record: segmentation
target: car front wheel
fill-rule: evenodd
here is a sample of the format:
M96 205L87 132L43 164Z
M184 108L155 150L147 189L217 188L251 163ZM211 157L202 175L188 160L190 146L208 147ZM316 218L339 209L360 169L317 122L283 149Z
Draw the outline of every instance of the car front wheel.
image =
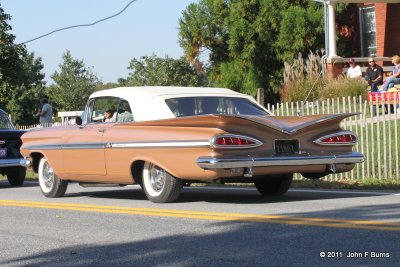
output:
M26 173L26 168L24 167L10 167L7 173L7 178L11 186L20 186L24 184Z
M179 196L181 190L183 186L183 181L178 179L177 179L160 167L151 163L147 162L144 165L142 183L144 191L148 199L156 203L161 203L172 202L176 200Z
M42 192L46 197L51 198L62 197L65 193L68 185L68 181L64 181L57 177L57 175L55 174L53 169L46 158L42 158L39 163L38 175L39 177L39 184Z
M281 175L267 175L260 177L256 177L255 181L254 183L258 191L262 194L266 196L277 196L285 194L288 190L292 182L293 176L293 174L283 174Z

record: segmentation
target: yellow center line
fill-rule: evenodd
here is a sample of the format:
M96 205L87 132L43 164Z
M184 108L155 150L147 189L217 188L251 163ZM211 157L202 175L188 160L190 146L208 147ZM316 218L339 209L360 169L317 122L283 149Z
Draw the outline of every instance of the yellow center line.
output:
M0 200L0 206L9 206L65 210L92 212L138 215L195 219L200 219L226 221L238 221L264 223L273 223L295 225L301 225L327 227L343 228L360 229L379 230L400 231L400 224L396 223L381 222L377 221L355 220L350 220L327 218L314 218L274 215L247 214L235 213L207 212L199 211L176 210L147 208L137 208L118 206L107 206L83 204L52 203L42 202L21 201L9 200Z

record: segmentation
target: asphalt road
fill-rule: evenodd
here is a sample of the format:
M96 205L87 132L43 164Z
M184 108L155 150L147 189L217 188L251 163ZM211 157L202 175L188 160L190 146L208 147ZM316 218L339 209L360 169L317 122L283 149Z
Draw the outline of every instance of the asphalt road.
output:
M284 197L264 198L251 188L209 187L190 187L184 189L178 203L155 204L148 201L139 186L104 188L82 188L75 184L70 185L65 197L56 199L44 198L36 182L28 182L21 188L11 188L4 179L0 184L0 266L293 266L398 266L400 259L400 192L308 190L290 190Z

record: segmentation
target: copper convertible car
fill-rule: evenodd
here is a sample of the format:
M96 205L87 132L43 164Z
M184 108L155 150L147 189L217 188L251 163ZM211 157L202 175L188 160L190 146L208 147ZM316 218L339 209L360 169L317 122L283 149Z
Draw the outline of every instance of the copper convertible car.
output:
M280 195L285 193L290 186L294 173L301 173L305 178L316 179L332 173L346 172L352 170L355 164L363 161L363 154L351 150L358 139L354 133L341 129L339 124L345 118L355 114L341 114L283 117L274 116L251 97L228 89L216 88L150 87L123 87L95 92L90 97L81 118L77 118L77 125L31 130L22 136L23 143L21 150L24 157L29 160L34 171L38 172L41 191L48 197L62 197L65 193L69 182L78 182L84 186L103 184L126 185L139 183L150 201L157 202L170 202L177 199L183 186L195 182L253 182L262 195Z

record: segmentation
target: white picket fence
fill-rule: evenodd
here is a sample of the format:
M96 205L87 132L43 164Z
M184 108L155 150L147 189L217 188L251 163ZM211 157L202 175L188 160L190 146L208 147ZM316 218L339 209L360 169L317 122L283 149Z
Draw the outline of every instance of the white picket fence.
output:
M393 105L386 104L382 97L378 97L378 105L372 105L361 97L346 97L324 100L326 101L280 103L273 105L268 104L265 106L277 116L290 116L340 113L359 113L358 115L347 118L342 123L341 128L355 132L358 136L359 142L353 149L362 153L366 156L363 164L357 164L353 171L347 173L330 175L326 178L330 180L351 179L364 179L368 178L377 179L400 179L399 171L399 136L400 126L399 122L400 116L399 101L397 97Z
M360 97L345 97L333 99L329 99L324 101L304 102L278 103L274 105L267 104L266 107L277 116L290 116L339 113L359 113L358 115L347 118L342 123L341 128L355 132L359 138L359 142L354 148L355 151L359 151L365 155L365 161L361 164L357 164L352 172L341 174L333 174L326 177L329 180L354 179L364 179L368 178L377 179L400 179L399 158L399 139L400 125L399 121L400 117L400 113L398 98L394 104L395 112L391 113L385 114L385 107L390 111L391 106L383 103L383 99L380 100L381 105L371 105ZM28 129L43 126L37 125L32 125L28 126L18 126L19 129ZM297 179L302 176L296 175ZM57 124L52 125L57 127Z

